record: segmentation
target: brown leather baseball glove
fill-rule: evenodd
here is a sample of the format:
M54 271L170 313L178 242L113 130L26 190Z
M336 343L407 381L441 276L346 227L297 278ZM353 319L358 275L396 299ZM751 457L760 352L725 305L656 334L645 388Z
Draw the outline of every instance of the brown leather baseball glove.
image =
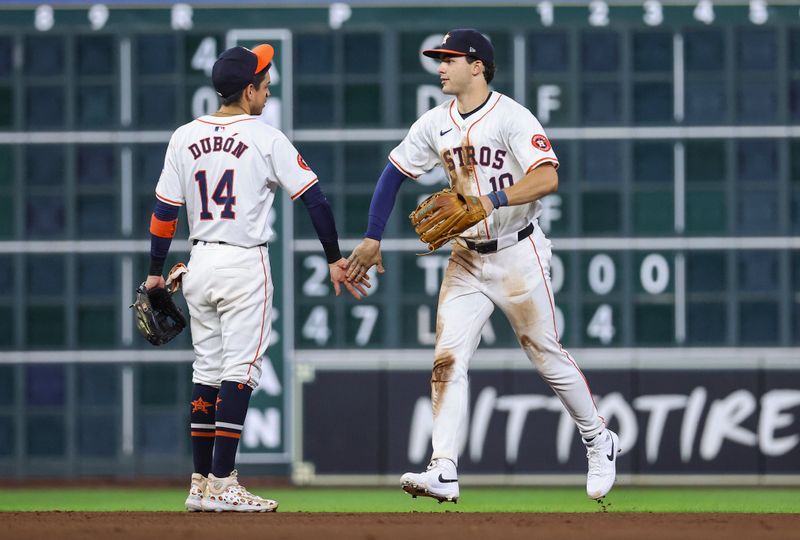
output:
M429 254L487 217L485 210L477 197L462 195L447 188L433 194L423 200L409 216L417 234L422 242L428 244Z

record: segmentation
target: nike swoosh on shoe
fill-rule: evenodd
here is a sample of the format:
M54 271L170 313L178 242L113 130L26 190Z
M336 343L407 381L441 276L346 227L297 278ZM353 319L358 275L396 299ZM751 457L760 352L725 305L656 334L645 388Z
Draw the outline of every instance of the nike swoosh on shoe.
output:
M440 473L438 477L438 481L442 483L453 483L458 481L458 479L457 478L453 479L446 479L442 477L444 476Z

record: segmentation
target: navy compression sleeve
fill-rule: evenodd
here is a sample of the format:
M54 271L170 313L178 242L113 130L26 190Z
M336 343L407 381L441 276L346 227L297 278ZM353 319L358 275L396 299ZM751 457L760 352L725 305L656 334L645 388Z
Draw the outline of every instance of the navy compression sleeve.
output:
M303 193L300 198L305 204L318 237L323 247L328 263L331 264L342 258L338 242L338 236L334 219L331 207L318 183L316 183Z
M385 227L394 206L397 194L403 181L407 177L401 172L390 162L385 168L378 181L370 204L368 226L365 236L372 239L381 240Z
M148 275L161 275L163 271L163 267L176 229L179 207L157 200L154 209L150 224L151 240L150 263Z

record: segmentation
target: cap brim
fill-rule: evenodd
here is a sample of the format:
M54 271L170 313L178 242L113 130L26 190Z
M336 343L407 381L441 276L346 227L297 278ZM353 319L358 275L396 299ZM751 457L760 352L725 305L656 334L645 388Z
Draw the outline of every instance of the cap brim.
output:
M264 69L272 62L274 55L274 48L268 44L261 44L252 49L252 51L256 56L258 60L255 73L259 73Z
M462 52L446 49L430 49L428 50L424 50L422 54L428 57L432 58L437 59L443 54L447 55L460 56L467 56L467 54Z

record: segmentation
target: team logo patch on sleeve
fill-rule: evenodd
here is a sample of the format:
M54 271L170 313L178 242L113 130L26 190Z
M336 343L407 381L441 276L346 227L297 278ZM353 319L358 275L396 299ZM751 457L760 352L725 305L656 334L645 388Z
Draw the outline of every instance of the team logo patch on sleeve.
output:
M547 152L551 150L551 144L545 135L538 134L533 136L531 141L533 146L542 151Z
M307 164L299 153L298 152L297 158L297 162L300 167L305 170L310 171L311 171L311 169Z

